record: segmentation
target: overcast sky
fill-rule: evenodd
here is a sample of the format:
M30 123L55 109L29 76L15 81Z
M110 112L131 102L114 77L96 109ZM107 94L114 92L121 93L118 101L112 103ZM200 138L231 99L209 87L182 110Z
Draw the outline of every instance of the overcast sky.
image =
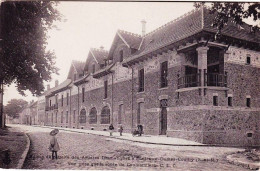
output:
M72 59L73 60L85 61L90 48L99 48L100 46L104 46L106 50L109 50L117 30L120 29L139 34L141 34L141 20L144 19L147 21L146 28L147 33L188 12L194 9L193 2L187 2L183 3L177 2L60 2L58 9L64 16L65 22L60 22L56 23L59 29L58 30L54 29L49 31L48 48L55 51L57 58L57 62L56 66L60 69L60 75L53 75L53 79L49 84L53 87L56 79L58 79L60 83L66 79ZM26 97L19 95L14 84L8 88L7 87L4 96L4 105L8 101L14 98L21 98L29 101L38 99L28 92Z

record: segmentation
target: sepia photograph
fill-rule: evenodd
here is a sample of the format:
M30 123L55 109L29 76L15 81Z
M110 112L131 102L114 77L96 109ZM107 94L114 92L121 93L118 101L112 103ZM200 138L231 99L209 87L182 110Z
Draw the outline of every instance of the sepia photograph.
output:
M197 1L60 1L46 1L0 0L0 169L53 170L139 170L214 171L243 171L260 169L260 2L228 1Z

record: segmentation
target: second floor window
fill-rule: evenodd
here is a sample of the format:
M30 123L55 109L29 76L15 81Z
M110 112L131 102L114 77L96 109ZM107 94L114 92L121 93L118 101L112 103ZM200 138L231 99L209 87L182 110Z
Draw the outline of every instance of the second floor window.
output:
M139 88L138 92L140 92L144 91L144 69L140 69L142 70L139 70L139 76L138 74L139 80Z
M232 101L232 97L228 97L228 106L233 106Z
M95 73L95 64L93 64L92 67L92 73Z
M168 86L167 74L168 76L168 61L164 61L166 62L161 63L161 79L160 77L161 84L160 82L161 88L163 88Z
M108 94L107 95L108 87L108 81L106 81L108 80L104 81L104 99L106 99Z
M84 102L84 100L85 88L83 86L82 91L82 102Z
M123 60L123 50L121 50L119 56L120 54L120 62L124 61Z
M61 106L63 106L63 96L62 94L61 102Z
M67 93L67 105L69 105L69 93Z

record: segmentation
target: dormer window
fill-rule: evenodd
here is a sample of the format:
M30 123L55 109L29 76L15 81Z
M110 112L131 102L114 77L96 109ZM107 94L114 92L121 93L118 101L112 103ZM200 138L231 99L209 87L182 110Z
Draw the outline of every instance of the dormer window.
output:
M119 54L120 56L120 62L124 61L123 60L123 50L120 50Z
M95 64L93 64L92 67L92 73L95 73Z

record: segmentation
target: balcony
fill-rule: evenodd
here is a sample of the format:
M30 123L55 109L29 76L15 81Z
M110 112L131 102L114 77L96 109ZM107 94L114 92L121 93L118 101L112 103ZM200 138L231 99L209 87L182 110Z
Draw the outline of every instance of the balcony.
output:
M45 111L48 111L58 109L58 104L54 104L56 105L49 106L45 106Z
M208 86L222 87L226 87L227 85L227 76L226 74L212 73L204 73L204 81L202 85L201 82L201 73L196 73L198 74L192 74L183 76L178 78L178 89L191 87Z

